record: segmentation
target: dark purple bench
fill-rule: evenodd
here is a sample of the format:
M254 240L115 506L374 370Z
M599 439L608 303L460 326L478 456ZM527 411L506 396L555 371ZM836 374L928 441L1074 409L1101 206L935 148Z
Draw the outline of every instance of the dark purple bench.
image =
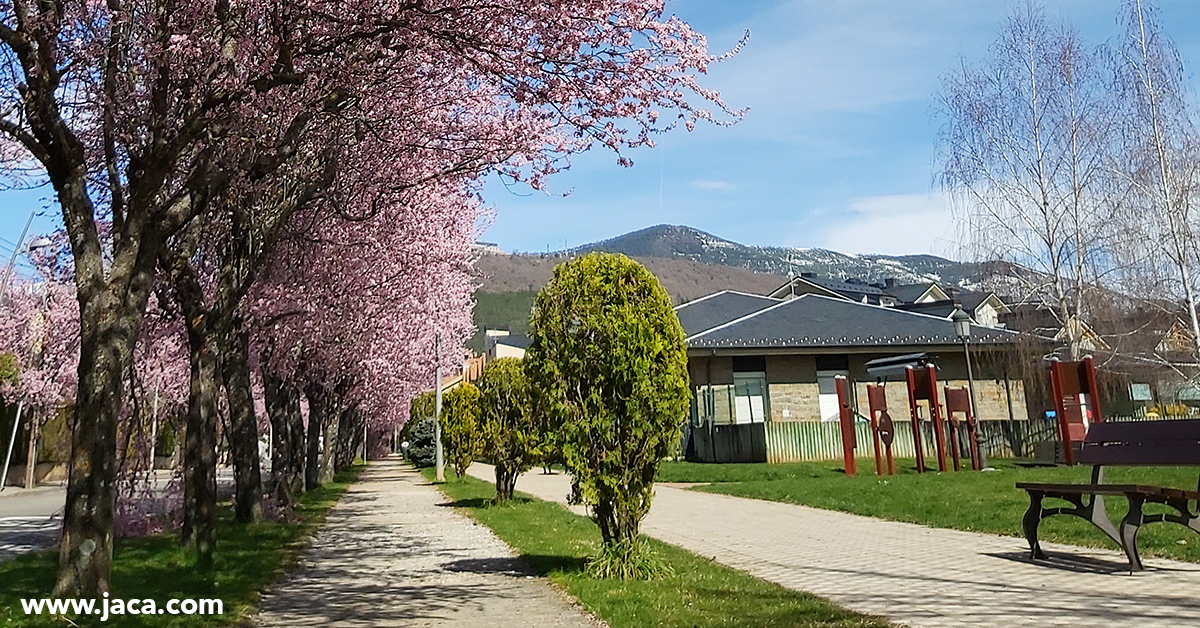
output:
M1200 490L1188 490L1166 487L1130 484L1108 484L1104 482L1105 466L1200 466L1200 420L1163 420L1159 421L1104 422L1091 425L1076 461L1094 466L1089 484L1017 483L1017 488L1028 491L1031 504L1023 519L1024 533L1029 543L1033 560L1047 558L1038 541L1038 526L1043 519L1055 515L1072 515L1088 520L1124 549L1132 571L1143 569L1137 548L1137 534L1143 524L1158 522L1173 522L1200 532ZM1129 507L1119 529L1110 520L1104 507L1104 496L1125 496ZM1163 514L1145 514L1145 503L1164 504L1176 512ZM1071 506L1043 507L1045 497L1069 501Z

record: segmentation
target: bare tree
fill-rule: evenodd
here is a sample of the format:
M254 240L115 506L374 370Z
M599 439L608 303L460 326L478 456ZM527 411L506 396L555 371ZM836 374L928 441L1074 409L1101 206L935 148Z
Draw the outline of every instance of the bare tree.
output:
M1148 297L1175 300L1181 295L1187 311L1193 343L1200 343L1200 321L1197 314L1197 271L1200 266L1200 252L1197 248L1197 220L1195 200L1200 181L1200 161L1197 157L1197 129L1186 93L1184 64L1173 42L1162 32L1157 7L1145 0L1126 0L1120 15L1125 31L1107 54L1113 77L1112 88L1119 115L1118 151L1114 152L1111 170L1121 187L1115 194L1127 200L1122 211L1113 213L1125 230L1117 251L1127 260L1129 281Z
M1087 295L1100 277L1111 270L1112 259L1107 242L1110 232L1100 210L1111 117L1102 72L1096 53L1086 48L1071 27L1049 25L1040 6L1029 3L1012 11L986 61L977 67L965 63L942 80L941 103L946 120L941 139L942 156L941 183L952 199L961 242L969 258L1007 263L990 265L1008 276L996 279L1005 289L1049 309L1067 336L1066 343L1072 359L1080 356Z

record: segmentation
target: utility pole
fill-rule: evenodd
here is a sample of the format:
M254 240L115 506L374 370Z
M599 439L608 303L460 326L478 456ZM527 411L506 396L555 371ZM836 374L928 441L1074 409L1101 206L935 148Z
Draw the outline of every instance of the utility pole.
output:
M6 485L8 472L12 453L23 409L24 401L20 399L18 406L8 447L3 469L0 472L0 491L3 491Z
M19 253L23 252L24 241L36 212L31 212L26 222L5 270L2 282L0 285L0 305L2 305L15 265L16 259Z
M442 409L442 377L440 332L435 335L436 374L435 393L435 456L436 482L445 482L444 463L440 417Z

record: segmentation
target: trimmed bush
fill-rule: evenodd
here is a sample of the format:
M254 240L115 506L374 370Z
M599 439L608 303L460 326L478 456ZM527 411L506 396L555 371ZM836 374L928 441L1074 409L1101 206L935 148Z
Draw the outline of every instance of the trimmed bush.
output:
M646 571L636 565L645 563L638 537L639 523L650 507L653 481L662 459L668 455L678 440L689 402L685 335L666 292L648 270L623 255L595 253L556 266L553 279L538 294L531 320L531 342L524 362L540 410L544 408L558 425L565 463L573 475L577 498L589 505L606 547L595 565L606 573L627 575Z

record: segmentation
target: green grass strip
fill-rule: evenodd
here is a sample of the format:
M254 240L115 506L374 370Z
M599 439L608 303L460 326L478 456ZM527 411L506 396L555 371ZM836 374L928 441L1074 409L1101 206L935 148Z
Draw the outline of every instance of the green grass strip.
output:
M98 617L57 618L46 615L25 615L19 599L48 597L54 585L58 564L58 551L50 550L30 553L0 563L0 628L89 626L136 627L144 626L182 628L244 625L264 589L282 576L295 560L306 541L322 524L326 515L365 466L357 466L336 476L333 482L303 495L295 510L295 521L287 523L235 524L228 504L223 504L218 529L213 571L205 576L194 569L194 562L180 546L176 535L159 535L143 538L118 540L114 551L113 598L153 599L160 608L170 599L217 598L224 602L224 615L114 615L102 624Z
M658 480L668 482L711 482L694 490L801 505L935 527L1022 537L1021 520L1029 504L1028 493L1015 487L1016 482L1088 483L1092 467L1040 467L1014 460L994 460L991 464L998 470L985 472L968 471L916 474L914 460L898 460L898 475L882 478L875 475L873 459L858 459L858 477L846 478L839 462L772 464L712 464L677 462L664 462ZM1156 523L1142 527L1138 543L1142 554L1200 563L1200 535L1178 524ZM1110 467L1105 482L1164 486L1185 489L1195 489L1200 467ZM1059 516L1043 521L1040 530L1041 540L1118 550L1118 546L1083 519ZM1127 511L1127 500L1119 496L1106 498L1106 508L1117 525ZM1146 512L1171 512L1165 506L1147 505ZM1046 500L1045 506L1058 505L1055 500Z
M601 542L596 524L556 504L522 495L511 504L493 505L494 485L467 476L438 485L457 506L493 530L502 540L515 549L537 574L543 575L578 599L582 606L614 628L716 628L863 627L882 628L890 625L884 620L848 611L811 594L793 591L713 562L671 545L648 538L650 547L674 569L674 576L652 581L625 581L593 578L584 572L585 560L595 552ZM432 478L432 470L425 469L426 478Z

